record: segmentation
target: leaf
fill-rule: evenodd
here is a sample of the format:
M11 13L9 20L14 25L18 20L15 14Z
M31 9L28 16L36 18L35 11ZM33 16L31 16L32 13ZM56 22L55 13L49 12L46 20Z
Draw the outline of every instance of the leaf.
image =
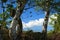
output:
M2 18L2 14L0 14L0 18Z
M5 3L6 2L9 0L0 0Z

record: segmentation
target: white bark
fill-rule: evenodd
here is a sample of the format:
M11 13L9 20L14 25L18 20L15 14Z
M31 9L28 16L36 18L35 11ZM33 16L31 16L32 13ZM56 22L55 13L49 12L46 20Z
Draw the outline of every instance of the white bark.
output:
M15 20L15 17L14 17L11 23L11 27L10 25L11 28L9 32L11 36L11 38L14 38L12 40L16 38L17 37L16 34L16 26L18 22L19 21Z
M10 34L12 39L13 38L12 40L15 40L17 36L16 32L16 28L18 23L18 19L20 16L20 9L17 8L16 14L15 15L11 23L10 30L12 31L9 32L9 36Z
M13 39L12 40L16 40L17 35L16 35L16 32L17 30L16 30L16 27L17 29L21 29L20 32L22 30L21 28L22 28L22 22L20 22L20 24L19 23L18 21L21 15L24 8L25 4L23 4L18 1L18 3L17 3L18 6L16 11L16 13L11 23L11 26L10 27L11 27L11 31L10 31L10 34ZM24 6L21 6L21 4ZM22 7L22 8L21 8ZM22 10L21 9L22 9ZM21 24L21 25L20 25ZM18 26L19 25L19 26Z

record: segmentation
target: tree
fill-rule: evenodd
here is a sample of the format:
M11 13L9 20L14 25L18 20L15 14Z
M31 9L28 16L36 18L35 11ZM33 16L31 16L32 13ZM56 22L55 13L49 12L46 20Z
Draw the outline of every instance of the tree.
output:
M43 33L45 34L43 35L43 40L47 40L47 25L48 25L49 14L50 15L50 9L53 8L55 6L55 4L53 0L38 0L36 1L38 6L42 7L43 10L46 12L46 15L44 20L44 23L43 23ZM15 28L16 25L18 24L18 21L14 20L20 18L18 16L21 16L22 13L21 12L23 11L22 9L24 9L24 6L26 4L22 5L21 3L24 3L20 1L20 2L17 2L18 3L18 5L20 4L21 5L19 8L20 10L22 10L20 12L17 10L15 15L11 24L11 27L13 27L13 29L12 30L15 30L14 28ZM16 25L15 24L14 22L16 22ZM12 32L12 34L15 34ZM20 13L20 14L17 14ZM19 15L17 16L17 15ZM23 1L23 0L22 0ZM26 1L25 1L26 2ZM22 8L21 8L22 7ZM21 8L21 9L20 9ZM18 11L18 12L17 11ZM14 27L13 26L14 26Z
M26 0L24 1L24 0L18 0L18 1L15 1L17 4L18 7L16 7L16 9L14 9L13 5L12 5L12 3L14 3L14 2L11 2L11 4L7 4L6 10L7 9L7 12L6 13L8 13L9 12L9 14L11 14L10 9L12 11L13 8L15 11L12 13L13 19L11 23L11 26L10 26L11 28L9 33L11 33L11 37L15 40L15 39L17 37L17 38L21 38L19 36L21 36L22 33L22 22L20 17L24 9L25 5L27 2ZM2 1L2 8L4 5L3 4L3 2L6 3L6 1L8 1L8 0L1 0ZM15 37L16 34L16 27L19 29L17 30L18 36ZM3 12L4 12L4 9L3 9ZM4 14L2 14L4 16ZM12 37L13 35L14 37ZM9 16L9 15L6 15ZM5 20L6 18L4 20ZM12 0L11 0L12 1ZM4 7L5 8L5 7ZM28 9L28 8L27 9ZM10 16L11 16L11 15ZM6 24L7 25L7 24Z
M25 0L17 0L17 7L15 17L14 15L13 19L11 23L11 27L10 25L11 29L11 36L13 39L11 40L23 40L21 39L22 37L22 22L20 17L22 13L26 3L28 2ZM18 27L18 34L16 38L15 34L16 36L16 31L15 33L16 30L16 27Z
M5 9L6 7L4 6L4 3L6 3L7 2L7 0L0 0L1 4L0 5L1 5L1 8L2 8L3 12L0 13L0 24L3 25L0 27L1 29L0 29L0 34L1 35L0 38L1 40L6 40L9 39L9 36L8 33L9 33L8 26L6 26L10 24L10 21L7 21L10 18L10 15L7 10L5 11ZM6 35L6 33L8 34ZM3 35L5 35L3 36ZM4 37L4 36L6 36Z
M1 4L1 8L3 8L2 11L3 11L0 15L0 24L2 24L4 28L8 28L8 26L7 26L10 22L11 21L7 21L10 17L10 15L7 10L5 11L6 6L4 6L4 2L5 3L8 1L6 0L0 0L1 2L0 6Z
M27 2L27 0L16 0L17 6L15 10L16 11L15 14L11 13L14 15L13 18L13 19L10 26L11 27L10 32L11 30L11 36L13 39L11 40L19 40L19 37L21 40L22 32L22 23L21 18L20 18L25 6ZM50 10L54 5L55 7L55 3L51 0L40 0L42 1L38 0L34 1L38 4L36 6L42 7L42 8L46 13L45 20L44 18L43 29L44 27L43 31L44 35L43 40L47 40L47 31L48 19L50 14ZM16 26L18 28L17 31L17 32L16 34ZM9 5L7 6L11 6L11 7L13 6L9 4ZM13 9L15 8L11 8L11 10L12 9ZM17 33L18 33L18 35L16 35ZM5 0L3 1L6 2ZM35 6L34 4L33 7ZM28 7L27 9L29 9ZM31 1L32 1L33 0L31 0ZM29 5L30 5L30 4L29 3ZM10 7L9 8L10 10L10 8ZM26 10L26 9L25 8L25 10Z
M54 0L36 0L38 6L40 6L46 13L45 18L43 24L43 40L47 40L47 29L49 17L51 10L52 9L56 8L55 7L55 5L59 5L59 2L57 3L54 2Z
M51 4L50 6L52 0L41 0L41 2L36 1L38 2L37 3L41 8L42 6L43 11L44 9L46 13L45 18L43 24L43 40L47 40L47 31L48 21L50 13L50 8Z
M57 19L58 20L56 20L54 25L55 31L56 32L60 32L60 5L56 5L55 8L57 12L57 17L56 15ZM57 2L57 4L58 4L58 3Z
M55 8L57 12L57 13L53 15L57 18L50 17L52 18L49 19L53 20L49 23L52 25L53 25L54 31L54 33L59 32L60 32L60 26L59 28L60 24L60 9L59 11L60 8L57 6L55 6ZM53 22L54 22L54 23L53 24Z

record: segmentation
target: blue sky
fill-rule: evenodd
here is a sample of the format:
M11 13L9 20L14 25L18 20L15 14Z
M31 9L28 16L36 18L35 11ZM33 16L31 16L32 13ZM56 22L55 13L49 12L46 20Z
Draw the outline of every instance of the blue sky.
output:
M25 10L22 15L21 17L23 24L23 26L26 26L22 28L25 30L32 30L37 32L41 32L42 30L43 22L45 15L44 11L41 10L37 11L35 10L37 9L31 8L32 9ZM48 30L52 30L53 29L49 24ZM29 16L33 15L32 16L32 17ZM29 13L32 12L31 14Z
M35 7L31 8L27 10L24 10L21 16L22 21L23 25L23 30L32 30L37 32L41 32L42 30L44 17L45 17L45 12L41 10L37 11ZM48 29L46 30L53 30L52 26L50 25L48 25ZM0 4L0 14L2 11L1 5ZM13 6L16 7L16 4ZM8 1L7 3L9 3ZM28 7L27 5L26 7ZM38 9L39 9L39 8L38 7Z

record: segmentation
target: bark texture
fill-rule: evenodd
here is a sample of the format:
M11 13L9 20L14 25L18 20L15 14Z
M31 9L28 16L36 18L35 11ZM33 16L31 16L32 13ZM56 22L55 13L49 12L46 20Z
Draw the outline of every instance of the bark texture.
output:
M17 7L18 5L15 16L14 15L13 19L11 23L11 27L10 25L11 28L9 33L10 33L12 40L22 40L22 22L20 17L23 11L24 7L26 3L26 0L17 0ZM17 27L17 31L16 29Z
M43 25L43 40L47 40L47 29L49 17L50 11L47 11L45 17Z

